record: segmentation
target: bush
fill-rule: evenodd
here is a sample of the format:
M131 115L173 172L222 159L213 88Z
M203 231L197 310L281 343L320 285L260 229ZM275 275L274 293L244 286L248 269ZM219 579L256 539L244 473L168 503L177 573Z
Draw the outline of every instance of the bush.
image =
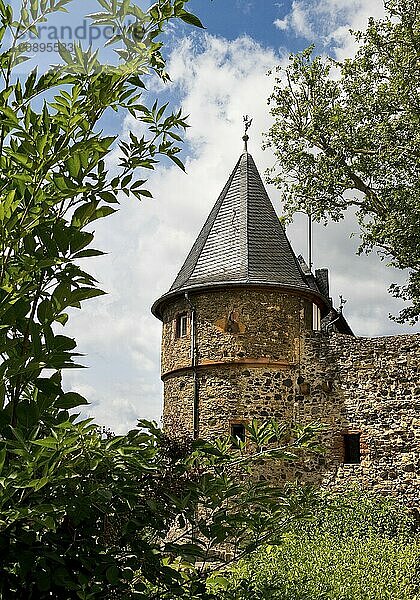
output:
M296 525L274 546L267 546L231 569L230 578L208 583L214 592L219 586L221 598L232 600L264 599L289 600L413 600L420 598L420 538L414 531L414 522L408 513L393 501L364 496L358 492L345 496L338 496L322 503L313 521Z

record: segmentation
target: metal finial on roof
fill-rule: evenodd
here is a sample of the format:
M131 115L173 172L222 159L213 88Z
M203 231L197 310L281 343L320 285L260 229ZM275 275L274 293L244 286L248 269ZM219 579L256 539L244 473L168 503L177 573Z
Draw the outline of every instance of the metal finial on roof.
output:
M244 152L248 152L247 143L250 137L246 134L251 125L253 120L252 118L250 119L248 115L244 115L243 118L245 130L244 136L242 138L244 142Z

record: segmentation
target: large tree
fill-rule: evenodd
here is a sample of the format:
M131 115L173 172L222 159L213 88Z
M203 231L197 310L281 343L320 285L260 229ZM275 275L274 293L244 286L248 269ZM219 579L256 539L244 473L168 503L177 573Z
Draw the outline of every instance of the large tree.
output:
M116 35L107 42L118 47L115 66L102 66L96 53L77 44L73 53L62 44L58 45L63 63L40 75L35 68L26 77L19 74L17 67L28 60L26 34L69 4L69 0L42 2L25 0L19 13L0 1L1 37L4 41L0 58L0 77L3 83L0 98L0 345L3 411L0 416L0 423L16 426L20 417L31 412L35 394L47 394L53 402L52 390L62 393L58 380L49 379L47 385L41 375L47 369L54 371L74 367L75 343L56 329L66 324L69 307L80 307L83 301L103 293L97 286L95 279L82 268L83 259L103 253L91 247L94 236L92 222L115 213L120 192L140 198L150 196L144 175L163 155L182 165L178 158L180 134L187 125L180 112L168 115L165 106L149 105L143 100L146 84L151 74L167 81L160 37L167 22L177 17L190 21L195 20L184 8L185 0L161 0L145 13L135 3L100 0L101 12L92 16L92 23L112 27ZM101 125L104 115L113 111L131 113L144 127L144 135L137 138L132 132L126 140L105 135ZM105 158L116 145L120 150L120 163L110 177ZM59 401L60 407L68 409L84 400L72 394Z
M360 46L355 56L342 62L314 55L314 47L290 57L290 64L279 72L273 93L269 100L275 121L266 137L266 146L274 149L277 160L268 179L284 192L286 214L290 217L298 210L304 210L317 220L340 220L349 207L355 207L361 228L361 251L378 250L381 257L397 268L409 270L408 280L404 286L391 285L391 292L399 297L411 301L411 305L402 310L396 320L414 323L420 315L420 21L420 2L416 0L386 0L386 17L382 20L370 19L366 31L354 34Z

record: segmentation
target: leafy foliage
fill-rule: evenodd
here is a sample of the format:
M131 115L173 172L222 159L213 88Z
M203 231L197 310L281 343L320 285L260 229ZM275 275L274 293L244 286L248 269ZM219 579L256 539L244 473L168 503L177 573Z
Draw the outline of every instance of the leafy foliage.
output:
M213 443L169 440L154 424L140 422L138 428L123 436L104 435L87 421L77 423L67 420L49 427L37 426L23 434L21 429L12 428L10 438L1 442L0 547L2 562L0 569L0 598L57 598L61 600L127 598L212 598L206 591L204 574L211 556L229 543L231 560L239 558L286 529L298 518L305 517L313 504L314 494L311 490L273 488L250 477L253 461L261 459L261 453L242 452L231 447L231 439ZM313 427L297 430L282 428L270 456L296 457L301 450L316 445ZM254 425L254 444L261 444L268 430L274 437L279 428Z
M413 530L413 521L405 510L390 500L370 498L360 493L354 493L349 496L340 496L322 501L313 521L297 524L292 532L285 534L277 545L263 548L231 569L229 573L224 572L221 580L210 578L208 584L210 589L226 600L248 600L256 598L290 600L375 600L379 598L401 600L413 600L420 593L420 572L418 567L420 555L420 540Z
M339 220L350 206L356 207L362 235L361 251L370 251L375 248L396 267L411 272L407 283L404 287L391 286L391 291L400 298L412 301L412 305L402 310L396 320L415 322L420 314L420 205L418 200L420 191L419 116L420 62L420 6L418 0L386 0L387 17L381 21L370 19L367 32L354 34L360 46L355 58L340 62L314 55L312 47L299 54L291 56L289 66L281 70L269 102L275 121L266 137L266 146L274 149L277 161L268 179L283 191L288 218L297 210L304 210L317 220Z
M102 11L90 16L94 24L112 26L115 34L107 43L117 45L118 62L111 68L100 64L97 54L77 46L73 54L63 46L59 47L63 64L40 76L35 69L23 81L15 69L26 57L22 37L72 0L25 1L18 16L0 0L1 36L7 33L13 42L0 54L0 75L4 83L0 98L0 369L0 599L120 600L136 598L210 598L202 572L212 554L228 541L233 557L241 556L308 511L313 495L310 490L279 490L250 477L252 460L295 459L303 448L317 451L317 426L291 429L272 423L252 423L248 433L252 448L228 440L212 443L168 440L155 425L141 422L138 428L121 437L100 430L89 421L78 422L74 410L88 401L77 393L62 389L62 369L79 367L75 341L62 333L71 308L80 308L85 300L103 294L94 278L82 268L83 259L103 254L93 247L93 223L114 213L121 193L140 199L151 196L144 174L163 157L184 168L178 156L182 132L188 125L180 112L168 114L167 105L147 107L142 98L147 77L152 73L167 81L159 38L169 20L176 18L201 28L200 20L185 9L187 0L158 0L146 13L128 0L98 0ZM122 140L102 134L100 120L108 110L128 112L144 126L142 138L131 133ZM111 176L106 165L110 152L118 147L119 166Z
M103 12L92 16L93 23L113 25L116 34L108 43L115 44L123 42L124 50L118 47L119 62L110 68L100 65L96 53L78 46L73 54L63 46L59 49L64 63L41 75L34 69L23 82L14 72L16 66L27 59L21 40L26 33L53 13L64 8L61 2L31 2L29 14L24 3L17 21L11 18L11 6L0 3L1 33L12 39L11 47L1 53L0 60L4 89L0 95L0 111L3 116L0 127L0 371L2 376L0 426L26 424L30 428L41 419L48 407L70 409L85 402L79 395L63 393L58 373L63 369L77 367L76 342L57 331L57 324L66 325L68 308L80 308L83 301L102 294L94 278L80 266L80 259L103 254L92 247L93 238L92 223L115 212L120 192L140 198L152 195L145 187L144 169L153 169L159 157L167 157L182 166L178 158L180 137L178 133L188 125L181 113L167 114L167 106L154 103L150 109L141 101L145 86L144 80L152 73L166 80L159 36L171 18L191 20L184 8L185 0L160 0L146 14L128 1L100 2ZM130 133L128 140L119 140L101 133L100 120L110 110L128 112L144 125L145 133L141 138ZM121 163L113 177L109 176L105 159L118 143ZM135 18L140 32L133 36L124 24L129 17ZM46 369L54 372L49 378L43 375Z
M417 527L413 514L403 507L391 497L385 497L370 495L355 488L345 494L327 495L319 501L313 509L313 513L310 521L296 525L295 529L297 533L301 532L310 535L314 529L320 533L327 533L339 539L348 538L366 539L372 536L378 536L391 539L409 539Z

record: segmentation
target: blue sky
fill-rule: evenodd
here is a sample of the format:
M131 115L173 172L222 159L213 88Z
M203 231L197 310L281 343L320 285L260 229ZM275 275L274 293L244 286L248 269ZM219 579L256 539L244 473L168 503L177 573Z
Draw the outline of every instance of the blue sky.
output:
M89 301L81 311L75 311L66 329L78 340L79 351L86 353L85 363L90 369L68 372L65 377L66 386L85 395L92 402L86 414L119 432L135 426L137 418L160 418L162 390L160 379L160 342L161 324L149 313L153 301L169 289L203 223L242 151L243 114L253 116L249 147L262 174L273 163L273 156L261 149L262 133L269 129L271 121L266 102L274 83L265 73L285 60L288 54L314 43L319 52L328 52L339 58L353 55L356 46L347 30L365 28L369 16L380 17L383 11L381 0L295 0L291 2L273 2L269 0L190 0L190 10L198 15L206 26L205 32L185 26L171 28L165 39L168 68L173 82L163 89L153 81L149 82L148 100L157 97L190 115L184 153L187 175L173 165L162 164L150 175L149 187L155 198L142 201L122 198L119 213L96 224L96 246L107 252L106 256L87 261L86 268L95 275L109 295ZM387 294L390 282L403 280L401 274L392 272L375 255L356 257L357 237L350 236L358 227L350 214L344 221L326 227L314 226L314 266L329 268L334 299L341 293L347 299L346 316L356 334L368 336L388 335L413 331L407 326L399 326L388 319L388 312L398 313L400 305ZM142 126L131 117L110 113L103 122L106 131L124 138L131 131L141 134ZM295 251L306 256L306 221L300 215L287 231ZM86 13L94 9L95 1L75 0L71 13L61 17L66 25L78 26ZM274 188L267 189L277 211L281 213L281 199ZM43 68L54 58L46 53L33 59ZM111 166L119 161L115 150L110 159Z
M232 40L242 35L248 35L258 42L265 45L278 46L279 36L273 24L275 20L284 17L291 9L291 2L278 2L251 0L191 0L189 6L191 11L199 16L209 33L225 37L227 39ZM287 38L291 37L289 49L293 50L298 46L298 41L294 35L289 36L286 31L282 43L286 43Z

